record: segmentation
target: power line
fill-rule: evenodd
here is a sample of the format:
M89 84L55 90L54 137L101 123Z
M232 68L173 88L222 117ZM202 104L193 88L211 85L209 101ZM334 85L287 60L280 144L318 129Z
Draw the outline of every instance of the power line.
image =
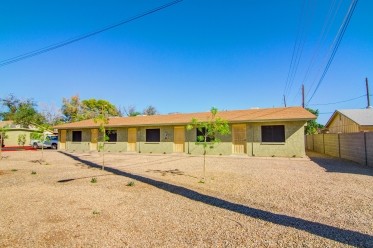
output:
M294 59L295 59L294 56L296 54L298 43L299 38L300 40L300 35L302 27L303 21L302 16L303 18L303 14L305 7L305 0L304 0L302 5L300 17L299 15L299 23L298 30L295 42L293 48L293 50L290 64L288 73L287 78L285 82L284 95L286 96L287 91L289 86L289 80L290 80L293 67L293 61L295 64Z
M301 14L300 22L299 26L298 33L294 47L292 59L289 70L284 92L285 97L290 95L294 82L296 76L298 71L299 65L302 59L303 52L305 44L307 40L307 36L309 27L315 13L315 6L312 6L316 3L313 1L308 1L308 0L304 2Z
M336 7L335 8L336 2L335 0L334 0L332 4L330 6L323 25L322 30L316 44L316 47L314 51L307 69L305 75L302 82L306 82L308 79L308 77L312 67L316 64L316 59L318 56L322 44L324 44L326 39L327 35L329 32L336 16L338 12L342 2L342 0L340 0ZM311 89L313 85L312 85L308 88Z
M327 58L331 51L334 44L336 38L335 37L333 41L330 45L328 51L323 57L319 59L319 66L317 70L316 76L313 79L311 84L308 88L308 90L306 96L307 98L308 96L312 90L314 85L317 81L317 75L320 75L323 68L321 61L327 61ZM328 28L328 32L330 31L331 25L335 18L341 6L341 4L343 1L341 0L338 5L336 10L332 18L333 21L331 21L329 26ZM322 39L322 43L325 43L327 37L325 36L323 40ZM338 35L338 32L337 33ZM316 63L315 64L316 66Z
M307 106L316 93L324 78L331 64L338 49L344 34L346 30L351 18L357 4L358 0L352 0L350 7L341 26L337 35L334 44L335 44L331 55L320 79L314 91L308 101Z
M161 10L176 4L184 0L176 0L153 9L147 11L129 18L118 23L107 26L101 29L66 40L62 42L47 46L43 48L39 49L26 53L7 59L0 61L0 67L1 67L32 57L51 51L70 44L90 37L101 33L117 27L128 23Z
M330 105L342 103L351 101L356 100L363 97L366 97L366 94L362 95L361 96L349 99L335 102L328 103L312 104L309 105L313 106L317 106L326 105Z

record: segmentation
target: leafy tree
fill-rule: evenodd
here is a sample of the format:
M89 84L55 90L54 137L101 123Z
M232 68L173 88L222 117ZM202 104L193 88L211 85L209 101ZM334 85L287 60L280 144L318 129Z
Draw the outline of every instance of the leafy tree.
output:
M23 126L24 127L28 127L31 125L40 125L44 123L45 121L44 117L35 109L36 105L34 102L30 101L25 101L27 102L21 102L13 116L13 120L15 124L19 124Z
M187 130L191 130L194 128L198 130L199 135L197 136L197 140L196 145L201 145L203 148L204 163L203 164L203 177L201 181L204 182L206 177L205 175L206 167L206 156L208 148L213 149L216 144L220 142L218 135L226 135L230 133L229 125L228 125L227 121L221 118L216 116L218 112L218 109L213 107L211 110L211 115L207 121L200 121L194 118L193 117L191 124L187 125Z
M63 98L62 103L61 111L62 113L65 117L65 121L70 122L74 122L79 121L84 119L82 112L82 103L81 103L79 95L75 95L71 97L69 98L71 99L65 98Z
M36 109L37 105L32 99L21 100L16 97L11 93L9 96L0 100L2 106L7 108L8 110L0 113L0 118L4 120L12 120L15 124L20 124L24 127L28 127L30 124L37 123L43 123L44 119L41 114L40 115Z
M107 116L119 116L119 112L115 105L106 100L99 99L95 99L91 98L92 99L83 100L82 102L83 114L87 119L94 118L98 116L104 112Z
M307 135L316 134L318 130L324 127L323 125L316 122L316 120L311 120L307 121L307 126L305 128L305 134ZM314 110L310 108L306 108L306 110L307 110L318 117L319 113L319 111L318 110Z
M144 115L154 115L158 114L158 112L156 108L154 106L150 105L144 109L143 112Z
M0 101L1 105L7 107L8 109L8 111L4 112L0 112L0 118L4 120L12 120L13 118L13 116L18 108L19 105L21 101L12 94L10 94L10 95L4 98L1 98Z
M78 95L74 95L69 99L63 98L63 103L61 109L61 111L65 117L65 121L70 122L74 122L87 119L95 118L100 115L104 111L107 116L117 116L121 115L115 105L106 100L98 99L89 99L81 101Z

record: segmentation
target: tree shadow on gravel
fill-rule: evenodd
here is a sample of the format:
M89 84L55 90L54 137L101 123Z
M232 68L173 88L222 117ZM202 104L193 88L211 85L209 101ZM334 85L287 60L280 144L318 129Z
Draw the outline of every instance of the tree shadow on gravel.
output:
M131 166L138 165L145 165L143 164L149 165L162 164L169 163L173 162L188 159L184 157L179 158L167 157L166 158L162 158L154 160L148 161L139 162L131 163Z
M65 183L73 181L82 179L93 178L101 177L110 176L114 174L104 174L102 175L94 175L85 177L73 178L66 179L62 179L56 182L61 183Z
M258 219L276 224L297 229L303 231L325 238L336 241L341 243L359 247L373 247L373 236L355 231L340 228L299 218L275 213L250 207L244 205L231 202L211 196L199 193L193 190L183 187L145 177L129 173L115 168L105 167L105 170L114 174L126 177L148 184L165 191L182 196L189 199L207 204L216 207L224 209L245 215L249 217ZM96 168L101 169L101 165L80 158L74 155L60 151L61 153L89 166Z
M314 152L307 151L307 154L310 159L318 165L326 170L326 172L344 173L353 174L357 174L364 175L373 176L373 168L371 167L366 166L350 161L334 157L329 156L327 155Z

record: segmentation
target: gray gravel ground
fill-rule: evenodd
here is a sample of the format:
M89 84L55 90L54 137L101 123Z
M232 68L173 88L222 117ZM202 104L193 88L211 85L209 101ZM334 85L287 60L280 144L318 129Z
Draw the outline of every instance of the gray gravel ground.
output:
M5 152L0 163L0 247L344 247L348 246L373 247L373 169L349 162L315 154L308 154L312 159L258 158L227 156L208 156L206 183L199 183L202 172L203 157L198 156L180 155L109 154L105 155L106 171L98 169L102 162L102 153L63 153L48 150L44 152L45 162L39 163L41 151ZM96 184L90 181L96 177ZM126 186L133 181L134 186Z

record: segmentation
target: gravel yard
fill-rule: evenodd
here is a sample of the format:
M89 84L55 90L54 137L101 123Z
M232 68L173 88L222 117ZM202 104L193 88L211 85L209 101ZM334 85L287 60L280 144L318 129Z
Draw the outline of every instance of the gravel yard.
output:
M0 247L346 247L350 246L373 247L373 169L349 162L309 153L311 159L261 158L226 156L207 156L207 177L205 183L201 183L203 157L184 155L125 154L115 153L105 154L106 171L99 170L102 163L102 153L64 153L48 150L44 152L45 162L39 164L41 156L40 151L3 152L5 158L0 161Z

